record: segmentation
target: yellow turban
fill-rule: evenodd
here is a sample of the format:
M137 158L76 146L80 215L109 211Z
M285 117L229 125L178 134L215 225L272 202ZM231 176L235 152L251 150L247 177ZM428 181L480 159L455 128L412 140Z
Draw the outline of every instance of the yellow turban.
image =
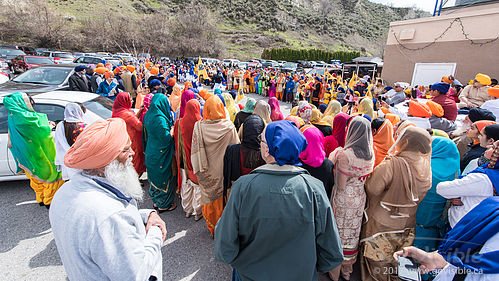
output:
M491 84L491 78L487 75L479 73L478 73L475 78L476 81L481 84L487 86Z

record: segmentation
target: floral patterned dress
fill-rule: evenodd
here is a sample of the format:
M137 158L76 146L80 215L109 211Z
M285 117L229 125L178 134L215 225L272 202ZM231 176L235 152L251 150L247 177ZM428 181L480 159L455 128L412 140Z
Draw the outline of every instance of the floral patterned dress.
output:
M345 149L340 147L331 153L330 158L334 164L335 168L335 185L332 192L331 201L343 248L345 262L351 264L355 263L358 251L358 247L362 223L363 213L365 209L366 197L364 186L367 176L373 171L374 157L370 160L366 160L356 157L352 149Z

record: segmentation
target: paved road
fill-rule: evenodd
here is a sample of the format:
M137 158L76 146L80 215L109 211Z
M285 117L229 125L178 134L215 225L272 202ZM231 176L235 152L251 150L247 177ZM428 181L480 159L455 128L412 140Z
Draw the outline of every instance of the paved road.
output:
M0 182L0 270L3 280L67 280L66 275L57 251L48 218L48 210L44 207L40 207L35 201L34 193L29 186L29 181L14 181L12 182ZM167 245L163 249L163 258L164 280L203 280L231 280L231 269L228 265L215 261L213 251L214 243L210 238L204 220L195 222L193 217L186 219L177 197L178 208L171 212L161 214L167 225L168 232ZM146 195L144 201L140 203L140 208L152 208L152 201ZM284 115L287 116L291 107L289 103L281 106ZM319 280L330 280L326 276L321 274ZM263 97L251 95L259 100Z

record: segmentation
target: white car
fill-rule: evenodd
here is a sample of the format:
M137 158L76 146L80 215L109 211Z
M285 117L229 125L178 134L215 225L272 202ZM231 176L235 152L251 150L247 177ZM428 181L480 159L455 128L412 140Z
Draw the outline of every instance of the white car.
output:
M54 91L32 96L35 102L34 107L35 111L47 114L49 120L56 123L64 119L64 112L66 104L73 102L82 103L87 109L83 119L84 123L91 124L97 120L111 118L112 114L112 101L96 94L90 93L70 91ZM7 146L8 138L7 111L3 103L3 95L0 99L0 181L21 180L27 179L25 175L16 175L17 166L13 157Z
M71 53L63 52L51 51L47 51L42 53L42 56L45 56L50 58L57 64L69 64L73 63L74 59L73 55Z

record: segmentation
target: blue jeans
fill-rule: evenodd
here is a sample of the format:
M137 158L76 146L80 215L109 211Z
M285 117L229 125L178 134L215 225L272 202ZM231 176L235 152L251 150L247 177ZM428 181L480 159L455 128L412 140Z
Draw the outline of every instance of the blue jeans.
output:
M242 280L237 271L235 268L233 268L232 281L242 281Z

